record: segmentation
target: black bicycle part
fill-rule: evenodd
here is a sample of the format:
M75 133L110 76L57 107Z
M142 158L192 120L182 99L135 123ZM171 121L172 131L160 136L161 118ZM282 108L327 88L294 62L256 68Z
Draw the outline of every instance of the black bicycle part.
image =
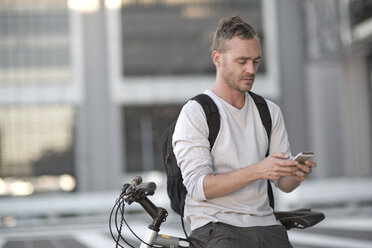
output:
M129 247L135 248L121 235L122 227L122 223L124 222L133 235L141 242L151 247L157 248L161 247L148 244L139 237L134 232L126 221L124 217L124 210L125 202L129 205L135 202L139 203L148 214L152 217L153 221L148 227L150 229L154 231L159 232L161 223L165 222L168 215L168 212L163 208L155 206L147 197L149 195L153 195L156 188L156 184L152 182L148 183L142 183L142 178L138 176L133 180L131 185L127 184L124 185L122 191L113 208L110 215L109 222L110 232L112 237L116 243L116 247L124 247L119 243L121 238ZM118 232L118 236L119 237L115 238L111 228L112 216L115 211L115 221L116 231ZM121 214L120 226L118 226L118 217L119 209Z

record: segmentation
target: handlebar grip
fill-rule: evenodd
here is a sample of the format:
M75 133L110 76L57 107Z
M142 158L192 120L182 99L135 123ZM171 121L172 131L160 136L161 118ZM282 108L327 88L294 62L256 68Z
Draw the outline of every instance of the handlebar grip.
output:
M147 183L143 183L138 186L138 189L146 193L146 195L153 195L156 189L156 184L153 182L149 182Z
M138 176L137 176L132 180L132 184L130 185L135 186L140 185L142 182L142 177Z

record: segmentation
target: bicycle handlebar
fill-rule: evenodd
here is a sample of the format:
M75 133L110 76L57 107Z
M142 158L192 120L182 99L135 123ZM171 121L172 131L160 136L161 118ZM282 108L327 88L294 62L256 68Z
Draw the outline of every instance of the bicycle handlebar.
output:
M157 186L154 182L142 183L142 178L138 176L132 180L132 185L126 184L123 187L123 193L122 193L124 201L126 201L129 205L134 202L138 202L144 209L153 219L153 223L148 227L153 230L159 231L161 223L166 221L166 218L168 214L166 210L162 208L156 206L146 197L149 195L153 195Z
M109 221L110 225L110 232L112 237L115 241L117 246L124 247L120 245L120 240L121 240L131 247L135 248L121 235L123 222L125 222L132 233L137 239L141 241L141 248L159 247L190 247L189 242L185 239L168 235L163 235L159 234L161 224L166 221L166 217L168 216L168 212L163 208L155 206L147 197L154 194L156 189L156 184L152 182L143 183L141 177L137 176L132 180L131 184L124 184L121 193L114 206L111 212ZM137 236L129 226L124 217L124 207L126 202L129 205L134 202L139 203L146 212L152 217L153 221L148 227L146 234L143 239ZM112 218L113 214L115 214L115 224L118 234L117 239L114 235L111 228ZM118 225L118 213L121 213L120 227Z

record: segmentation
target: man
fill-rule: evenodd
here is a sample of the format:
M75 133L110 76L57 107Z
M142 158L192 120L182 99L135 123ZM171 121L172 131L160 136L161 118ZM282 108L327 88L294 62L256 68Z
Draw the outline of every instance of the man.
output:
M248 93L252 88L262 55L259 38L255 30L238 16L220 20L212 44L212 60L216 67L216 81L212 89L204 92L212 98L218 107L221 118L221 128L211 151L208 140L208 128L203 108L195 101L189 101L183 108L178 119L173 137L174 152L181 170L185 186L188 192L185 208L185 219L191 226L192 232L190 238L195 247L207 248L212 247L216 248L225 247L231 248L240 247L291 247L285 228L277 221L269 204L267 189L267 179L272 180L278 188L285 192L293 191L311 172L316 163L308 160L303 164L290 160L290 147L281 111L277 105L266 99L272 119L272 131L270 142L260 118L259 113L253 100ZM270 156L264 158L269 145Z

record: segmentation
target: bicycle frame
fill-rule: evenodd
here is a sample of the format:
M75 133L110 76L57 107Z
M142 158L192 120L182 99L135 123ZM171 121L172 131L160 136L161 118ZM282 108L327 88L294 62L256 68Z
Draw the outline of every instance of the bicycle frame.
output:
M149 245L158 245L171 248L176 247L189 247L189 243L181 238L167 235L159 234L156 231L149 229L148 230L143 241L145 241L145 243L141 243L141 244L140 248L147 248L152 247Z

